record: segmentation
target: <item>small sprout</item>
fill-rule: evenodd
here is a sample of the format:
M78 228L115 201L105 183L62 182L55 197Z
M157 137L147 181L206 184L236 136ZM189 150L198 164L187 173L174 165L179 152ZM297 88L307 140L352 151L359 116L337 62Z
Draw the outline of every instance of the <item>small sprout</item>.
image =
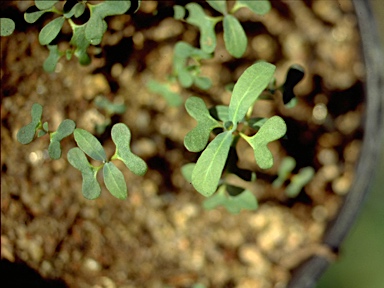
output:
M191 97L186 101L185 106L189 115L193 117L198 122L196 127L187 134L184 139L184 144L187 149L192 152L198 152L204 149L209 141L209 136L211 131L215 128L222 127L220 123L213 118L210 114L203 100L197 97Z
M240 23L238 19L233 16L229 14L224 17L223 21L224 37L225 46L227 50L230 54L236 58L240 58L245 52L247 47L247 38L243 28Z
M296 97L294 93L294 87L303 79L305 74L304 69L302 66L298 65L292 65L289 69L286 78L286 80L282 87L283 93L283 100L284 104L290 104L290 102L295 101ZM289 105L292 106L294 105Z
M104 181L107 188L113 196L119 199L126 199L127 197L127 188L124 177L123 173L111 162L109 162L104 164L103 171L104 177Z
M286 134L286 125L284 121L281 117L277 116L273 116L267 120L257 133L251 137L245 135L241 133L239 134L253 147L255 159L260 168L264 169L268 169L272 167L273 163L273 156L268 147L268 143L276 140L280 138Z
M296 162L294 158L292 157L285 157L282 161L279 167L278 173L278 177L272 182L273 187L281 187L287 179L289 179L290 176L292 172L296 165Z
M105 110L107 114L111 116L112 115L121 114L125 113L126 109L126 105L124 104L117 104L110 101L105 97L100 95L96 97L94 102L96 106L100 108Z
M243 0L237 0L231 12L233 13L239 9L243 7L246 7L253 11L256 14L260 15L264 15L270 11L271 7L270 1L268 0L259 0L255 1Z
M48 149L49 154L52 159L59 159L61 156L61 148L60 141L66 137L72 134L75 129L76 124L73 120L67 119L66 118L59 126L56 132L51 133L50 136L50 141L51 141L49 146Z
M13 20L9 18L0 18L0 28L1 28L0 32L0 36L8 36L12 34L15 29L15 24Z
M77 144L79 148L89 156L95 160L106 162L107 158L103 147L97 138L87 131L79 128L74 129L74 137Z
M184 7L179 5L175 5L173 6L174 12L174 18L177 20L182 20L185 16L186 12Z
M154 80L152 80L148 82L147 86L148 88L151 92L159 94L164 97L168 104L168 105L176 107L181 105L183 103L183 99L182 98L179 94L172 91L169 85L158 82Z
M22 144L28 144L33 141L36 132L40 123L41 123L42 109L43 109L41 105L36 103L34 103L31 110L32 122L27 125L23 127L18 131L17 136L17 140Z
M67 19L72 17L73 15L76 18L80 17L84 12L85 10L85 3L74 1L66 1L63 8L64 17L67 18Z
M290 183L287 187L285 191L287 195L287 196L292 198L297 196L306 184L310 182L312 179L315 173L315 171L313 167L307 167L300 169L300 170L298 174L293 176Z
M112 159L118 159L122 161L126 166L130 170L135 174L141 176L145 174L148 168L144 160L143 160L138 156L131 152L130 148L131 134L130 130L126 125L122 123L118 123L113 126L111 133L112 139L116 146L116 151Z
M204 208L208 210L215 208L218 206L224 206L230 213L234 214L238 214L242 209L247 210L256 210L258 207L258 203L256 198L253 193L240 187L225 184L225 185L220 186L217 193L204 201Z
M70 164L75 168L79 170L82 174L83 181L82 186L82 193L85 198L90 200L95 199L99 197L101 193L101 189L100 185L97 180L96 176L99 169L91 165L88 161L83 151L77 147L70 149L67 155L67 158Z

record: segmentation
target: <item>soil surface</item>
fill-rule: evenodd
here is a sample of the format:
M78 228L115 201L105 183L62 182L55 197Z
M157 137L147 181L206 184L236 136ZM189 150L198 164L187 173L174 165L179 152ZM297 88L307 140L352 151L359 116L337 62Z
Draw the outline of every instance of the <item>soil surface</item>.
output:
M206 211L202 207L203 197L181 176L180 167L197 159L198 155L187 151L183 146L184 135L196 125L182 107L170 107L162 97L147 91L146 84L151 78L163 82L172 71L173 44L182 40L198 46L198 29L172 18L171 2L143 1L138 14L118 16L108 20L110 27L102 42L103 52L94 57L90 66L82 67L74 60L61 59L54 74L44 72L42 66L49 51L38 43L38 32L50 17L45 17L32 26L23 22L23 13L31 4L31 0L6 3L1 16L15 17L17 28L12 37L1 37L1 79L2 83L1 118L1 258L14 262L23 262L46 278L59 278L69 287L125 287L190 287L199 283L209 287L284 287L290 278L290 271L303 260L316 253L330 254L321 244L321 237L326 225L334 216L353 179L355 163L358 158L362 135L364 67L360 58L359 36L352 4L348 1L272 1L273 9L265 16L257 16L243 8L236 13L246 29L249 41L245 56L237 61L225 51L221 26L217 25L218 43L214 58L204 62L202 74L210 77L215 85L206 92L195 88L185 90L175 87L185 98L199 94L208 105L229 104L230 94L224 88L226 84L236 81L243 71L257 60L263 59L277 65L276 78L278 84L283 84L289 66L296 63L305 67L306 77L296 88L299 104L291 109L285 108L278 93L275 101L260 100L253 111L256 116L267 117L277 113L287 121L288 137L271 144L276 163L273 168L262 172L255 163L252 150L244 143L239 143L239 166L256 171L258 179L249 187L259 199L259 209L254 212L246 211L234 216L222 208ZM48 121L51 130L56 130L60 122L67 118L75 120L77 126L96 134L95 125L105 122L105 113L94 105L94 99L101 94L113 102L126 104L127 112L112 117L112 122L124 122L132 130L132 150L148 162L149 170L144 177L135 176L121 165L128 186L129 198L124 201L113 198L103 185L101 197L94 201L86 200L81 193L81 174L68 163L65 154L75 145L72 135L63 141L63 157L59 160L50 160L47 151L49 139L43 136L25 147L16 141L16 132L30 121L30 107L36 102L43 105L43 120ZM296 199L288 200L283 189L273 189L270 183L275 177L278 165L286 155L294 156L298 163L295 171L306 166L314 167L317 174ZM109 128L98 136L109 156L115 152ZM69 27L64 26L62 38L67 41L71 35Z

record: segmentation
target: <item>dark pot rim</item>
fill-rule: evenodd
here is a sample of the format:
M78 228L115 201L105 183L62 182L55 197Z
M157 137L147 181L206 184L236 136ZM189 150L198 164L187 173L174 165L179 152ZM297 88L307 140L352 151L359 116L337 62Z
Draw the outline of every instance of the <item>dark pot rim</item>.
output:
M384 117L384 73L384 57L377 26L375 20L370 3L370 1L352 0L355 10L361 37L363 58L366 68L366 78L364 86L366 101L366 107L364 123L364 135L362 148L357 166L355 170L355 178L351 189L345 198L337 216L328 226L323 237L323 243L330 251L337 252L340 245L353 225L360 210L369 191L379 164L381 149L383 145L384 127L383 129ZM293 271L291 279L287 287L290 288L308 288L315 287L318 280L332 261L329 257L317 255L310 258Z

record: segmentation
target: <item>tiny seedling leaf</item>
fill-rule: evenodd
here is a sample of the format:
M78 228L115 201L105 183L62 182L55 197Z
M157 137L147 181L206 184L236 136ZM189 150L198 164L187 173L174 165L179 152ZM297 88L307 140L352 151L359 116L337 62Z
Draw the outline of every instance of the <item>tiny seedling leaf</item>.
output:
M287 179L288 179L296 165L296 162L294 158L288 156L284 158L281 163L278 170L278 177L273 181L272 185L275 187L281 187Z
M186 181L189 181L187 182L192 183L192 175L193 169L194 169L196 164L194 163L190 163L183 165L181 168L181 172Z
M264 15L270 11L271 7L270 1L268 0L258 0L254 1L244 0L237 0L235 5L234 10L237 10L243 7L246 7L253 11L256 14L260 15Z
M198 192L207 197L211 196L216 190L219 183L228 154L233 138L232 131L226 131L221 133L215 138L209 144L200 156L193 171L192 176L192 183L194 187Z
M113 196L119 199L126 199L127 197L127 188L124 177L123 173L111 162L109 162L104 164L103 171L104 177L104 181L107 188Z
M163 84L154 80L150 80L147 85L148 88L151 92L161 94L159 95L163 96L169 105L172 106L176 107L181 105L183 101L182 97L178 94L174 92L170 89L169 85L165 84Z
M176 20L180 20L184 18L185 14L186 11L184 7L179 5L174 5L174 17Z
M207 0L207 3L214 9L219 12L223 14L227 14L227 8L226 1L224 0Z
M122 103L120 104L114 103L108 100L106 97L100 95L96 97L94 102L96 106L102 109L106 110L107 113L111 115L118 114L123 114L126 110L126 105Z
M52 138L48 148L48 152L51 159L55 159L56 160L60 158L62 153L61 148L60 142L55 140L52 140ZM54 134L53 132L51 135Z
M285 191L285 192L287 196L292 198L297 196L306 184L310 181L311 181L315 173L315 171L313 167L307 167L300 169L300 170L298 174L293 176L290 183L287 187Z
M85 35L85 31L87 26L86 24L80 25L78 25L74 24L72 20L69 20L69 22L73 31L73 35L69 43L76 47L74 53L77 58L78 58L81 65L87 65L91 62L91 58L89 56L87 52L87 48L89 47L90 43L87 39Z
M121 160L127 167L130 170L135 174L141 176L145 174L148 168L144 160L138 156L131 152L130 148L131 134L130 130L125 124L121 123L116 123L112 128L111 135L112 139L116 146L116 152L115 154L117 159Z
M224 17L223 23L224 31L224 38L225 46L227 50L230 54L236 58L240 58L245 52L247 47L247 38L243 28L237 18L229 14Z
M24 18L26 22L31 24L37 21L44 13L48 12L50 11L42 11L38 10L38 11L33 10L37 8L33 6L29 8L28 8L26 12L24 14ZM30 9L31 8L33 9Z
M241 133L239 134L253 147L255 159L260 168L265 169L270 169L273 165L273 156L268 147L268 143L278 139L285 135L286 131L286 125L284 121L281 117L277 116L273 116L267 120L257 133L251 137L245 135Z
M51 8L58 2L60 2L57 0L35 0L35 4L38 9L42 10L46 10Z
M74 129L74 137L77 144L80 149L84 151L87 155L96 160L104 162L107 160L106 155L104 149L101 144L97 138L87 131L79 128Z
M98 169L96 169L90 165L83 151L77 147L68 150L67 158L70 164L75 168L79 170L82 174L83 181L82 186L82 193L85 198L90 200L95 199L99 197L101 193L101 189L100 185L97 180L96 176L97 176Z
M219 19L207 16L204 12L203 8L199 4L195 3L190 3L185 6L189 12L189 15L186 21L191 24L199 27L200 31L200 46L203 51L207 53L211 53L215 50L216 44L216 36L214 28Z
M211 80L209 78L200 76L198 76L194 78L194 84L201 89L206 90L210 88L212 84Z
M268 85L273 76L275 69L275 65L265 62L261 61L254 64L245 70L238 80L234 87L229 107L229 116L233 123L237 123L241 121L244 117L250 106L255 102L262 92Z
M45 61L44 60L43 68L45 71L50 73L55 71L56 66L58 62L62 55L60 51L58 49L58 45L48 45L49 53L49 54Z
M81 3L77 3L71 7L66 6L69 5L73 4L73 1L71 4L67 4L71 2L69 1L67 1L64 5L63 10L65 19L66 18L72 18L70 17L74 16L77 18L83 14L85 10L85 4L80 2Z
M65 119L59 126L56 132L56 134L54 138L55 140L60 141L64 138L72 134L75 129L76 125L74 121L69 119Z
M209 109L210 114L217 120L219 120L225 122L230 120L229 117L228 106L222 105L218 105Z
M0 26L1 30L0 31L0 36L8 36L12 34L15 29L15 24L13 20L9 18L0 18Z
M31 112L31 116L32 120L31 121L28 125L24 126L18 131L17 136L17 140L22 144L29 144L33 139L36 132L36 129L41 121L42 111L43 109L41 105L37 103L32 104Z
M39 34L39 41L41 45L47 45L49 44L56 38L60 31L64 23L65 19L64 17L58 17L50 22L45 26L42 29Z
M197 122L197 126L195 128L188 132L184 139L184 144L187 149L192 152L198 152L204 149L207 144L209 140L209 136L211 131L215 128L221 127L221 124L217 121L210 115L208 110L203 100L197 97L191 97L187 99L185 105L186 109L189 115L194 118Z

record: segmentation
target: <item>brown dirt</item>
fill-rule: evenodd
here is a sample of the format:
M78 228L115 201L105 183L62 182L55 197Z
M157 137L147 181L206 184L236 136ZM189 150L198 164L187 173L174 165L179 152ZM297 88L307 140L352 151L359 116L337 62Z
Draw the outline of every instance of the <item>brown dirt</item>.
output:
M222 208L206 212L201 205L203 198L181 177L180 166L196 159L196 155L183 149L183 137L195 124L182 108L169 107L161 97L148 92L145 85L150 78L163 81L171 71L172 47L178 39L196 43L197 29L169 18L159 18L157 25L141 25L151 17L157 6L154 1L143 1L141 12L135 16L123 16L109 21L114 30L103 39L104 55L94 59L90 67L80 67L76 60L61 60L54 74L46 74L41 66L48 53L38 42L37 28L19 28L11 37L2 37L1 174L1 257L12 261L23 261L46 277L63 279L69 287L189 287L198 282L210 287L284 287L290 277L290 270L310 255L324 252L319 243L326 224L335 214L351 182L361 143L361 122L364 109L361 85L364 69L359 54L359 38L352 6L349 1L316 1L307 5L300 1L283 1L264 17L258 17L243 9L237 13L250 33L249 46L244 59L236 61L225 51L220 31L214 59L206 62L202 72L213 80L215 86L206 92L193 89L181 92L185 98L200 94L208 105L228 103L230 94L223 89L224 85L237 79L243 70L260 58L277 64L276 81L282 83L289 66L294 63L302 64L308 73L296 90L299 97L299 106L289 110L282 105L260 100L255 109L256 114L266 116L276 112L285 118L289 126L288 143L285 139L272 145L277 165L267 171L260 171L254 162L252 151L240 142L241 166L254 169L260 175L252 189L258 197L260 208L255 212L244 211L237 215L231 215ZM126 201L114 199L104 187L100 199L90 201L81 196L81 175L63 159L52 162L47 155L48 138L41 138L24 147L16 141L16 131L29 122L31 105L36 102L44 106L43 117L54 131L65 118L75 119L77 126L93 132L95 122L103 120L103 115L91 101L100 93L112 100L127 104L127 113L112 120L126 123L133 130L132 150L147 161L150 169L144 177L138 177L123 168L130 195ZM275 175L277 166L285 155L292 155L298 160L298 168L311 165L318 173L297 200L288 202L281 190L272 189L267 182ZM114 147L107 133L99 136L109 156L113 154ZM63 142L64 155L75 143L70 137ZM14 2L8 9L25 10L28 5ZM167 4L158 4L159 10Z

